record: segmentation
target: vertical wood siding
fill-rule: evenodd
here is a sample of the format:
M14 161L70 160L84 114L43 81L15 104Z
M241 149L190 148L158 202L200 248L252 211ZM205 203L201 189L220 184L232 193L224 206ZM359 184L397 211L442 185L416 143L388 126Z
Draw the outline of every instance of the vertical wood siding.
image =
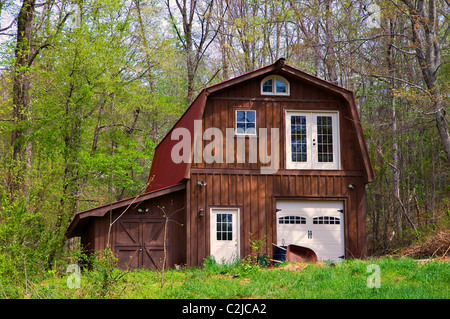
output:
M271 243L276 243L276 199L289 198L312 200L344 200L345 239L346 253L348 257L362 257L365 253L365 210L363 206L365 201L362 177L355 176L329 175L290 175L286 174L274 175L259 175L256 170L253 174L213 173L192 173L190 181L191 193L191 206L188 218L191 244L187 253L188 265L202 264L204 258L209 255L209 214L211 208L220 207L240 207L240 244L241 258L250 254L250 239L262 239L266 234L268 253L271 253ZM200 180L207 181L207 186L200 186L196 183ZM353 191L347 187L351 182L357 185ZM202 208L204 212L204 216L200 218L198 212Z
M192 163L189 183L190 203L187 214L188 232L187 265L200 265L209 254L210 224L210 209L216 207L240 207L240 257L244 258L251 253L250 239L261 239L267 235L267 251L271 255L272 247L271 243L276 243L276 199L287 198L313 200L344 200L345 239L346 257L363 257L366 251L365 236L365 187L363 183L363 165L350 113L344 102L335 96L311 85L306 85L288 77L291 87L291 97L260 96L260 78L210 94L206 103L203 118L203 130L212 127L218 127L223 133L223 163ZM341 170L287 170L285 152L285 110L306 110L339 111ZM235 128L235 111L239 109L251 109L257 111L257 133L259 128L268 128L268 154L270 154L270 128L279 128L279 153L280 167L278 173L271 175L260 175L260 167L268 164L261 164L258 157L257 163L249 163L248 152L251 137L245 138L246 158L245 163L237 163L236 137L234 141L234 163L226 163L226 128ZM198 186L199 179L205 181L207 186ZM347 187L351 182L357 187L352 190ZM199 209L204 209L204 217L199 217ZM207 144L211 141L203 141L202 150Z

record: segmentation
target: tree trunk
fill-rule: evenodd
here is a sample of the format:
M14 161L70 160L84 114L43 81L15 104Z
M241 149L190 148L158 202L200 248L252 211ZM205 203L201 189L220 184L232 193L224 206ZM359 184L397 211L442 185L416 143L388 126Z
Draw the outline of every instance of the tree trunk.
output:
M394 93L395 85L395 70L393 52L394 39L393 34L394 34L393 30L394 26L392 20L388 18L386 20L386 31L388 35L387 40L387 51L386 58L388 71L390 79L389 82L389 97L391 110L392 126L392 152L393 185L393 193L396 199L400 200L400 173L398 156L399 158L399 150L397 140L397 122L396 105ZM402 213L401 209L395 209L395 206L399 206L394 204L394 216L396 227L399 234L402 230Z
M28 74L29 62L29 56L31 48L31 41L33 25L33 20L35 9L35 0L24 0L22 7L18 16L17 34L15 52L15 61L13 83L13 117L15 125L11 138L11 144L13 148L13 159L24 161L24 150L25 152L23 137L26 125L24 125L28 118L29 106L30 102L29 91L31 84L30 78Z
M11 133L12 159L13 159L9 179L9 188L11 196L24 185L24 178L27 167L31 159L25 159L26 155L31 156L31 145L26 143L25 139L28 130L29 112L31 101L29 94L31 86L31 80L29 74L31 51L31 41L33 26L33 21L35 10L35 0L24 0L22 7L17 18L17 29L16 46L14 52L15 58L13 82L13 90L12 94L13 108L12 112L14 127ZM25 197L29 191L25 188Z
M327 80L337 84L338 82L334 60L335 59L334 54L333 41L334 43L332 32L332 20L331 22L332 9L331 11L332 0L327 0L325 6L326 7L325 14L326 15L325 20L326 45L325 64L327 71Z
M437 127L441 140L447 159L448 162L450 162L450 140L449 127L449 123L446 117L445 109L442 101L441 103L440 98L436 103L435 110L436 108L435 115L436 127Z
M176 0L175 3L182 17L183 32L181 33L172 12L170 1L166 0L166 5L168 9L172 25L176 31L178 38L183 45L186 57L187 77L187 99L189 104L193 101L195 90L195 79L200 62L201 61L206 50L215 38L217 36L220 25L215 31L211 32L212 20L212 12L214 5L214 0L209 0L199 4L197 0L184 1ZM196 25L200 25L201 33L199 37L195 37L192 33L194 24ZM194 22L194 17L196 17L196 21Z
M436 124L444 151L448 162L450 162L450 142L449 123L445 116L445 108L443 98L439 89L437 78L437 71L441 64L441 48L440 39L436 30L437 19L436 18L436 0L428 0L428 9L425 5L425 1L411 2L411 0L401 0L408 8L413 40L415 47L416 57L433 104ZM441 41L446 41L446 38Z

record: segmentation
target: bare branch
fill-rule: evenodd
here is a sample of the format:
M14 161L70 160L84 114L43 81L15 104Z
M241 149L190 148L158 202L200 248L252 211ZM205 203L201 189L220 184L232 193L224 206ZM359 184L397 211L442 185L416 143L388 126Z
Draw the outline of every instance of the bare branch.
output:
M7 27L0 29L0 33L1 32L5 31L12 27L15 22L16 22L17 18L17 17L12 20L12 21Z
M380 79L385 79L383 78L391 79L407 84L407 85L418 89L425 93L428 97L432 98L432 97L429 91L418 85L406 80L393 76L388 75L370 74L370 76Z

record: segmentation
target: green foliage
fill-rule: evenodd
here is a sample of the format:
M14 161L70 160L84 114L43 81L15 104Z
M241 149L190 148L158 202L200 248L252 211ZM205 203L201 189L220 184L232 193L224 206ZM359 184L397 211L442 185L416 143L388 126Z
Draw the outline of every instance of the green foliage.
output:
M26 120L16 123L11 119L12 113L13 72L6 70L0 72L0 190L2 205L0 209L1 274L15 282L24 283L25 267L30 278L34 275L45 275L47 271L57 271L66 258L65 239L64 235L70 219L75 212L142 193L145 189L149 170L156 145L186 108L183 69L175 62L181 58L173 42L155 29L159 24L161 9L151 2L142 11L149 15L143 19L149 20L147 45L152 46L154 61L146 61L144 41L135 35L139 26L134 8L130 4L115 0L90 0L68 5L54 6L43 12L37 9L34 45L46 40L49 45L41 50L27 70L31 84L28 93L30 101ZM1 65L12 70L14 63L14 38L0 44L5 50L0 54ZM12 132L20 128L23 133L20 143L24 156L14 161L10 141ZM20 181L19 189L10 190L11 181ZM100 296L106 290L98 288ZM114 273L109 273L108 277L114 278ZM109 286L105 278L103 286Z
M96 252L95 256L91 257L92 265L92 269L85 272L86 276L85 277L89 288L86 292L86 294L94 298L119 297L120 291L116 291L120 284L121 278L128 273L117 268L117 260L110 248L104 249L106 250Z
M164 273L165 282L164 289L160 288L160 271L140 270L130 272L118 270L110 266L115 263L106 255L98 260L99 264L93 269L83 271L81 277L81 287L77 289L69 289L66 283L67 275L53 274L41 281L30 282L30 298L189 298L269 298L282 299L297 298L370 299L376 298L385 299L398 299L431 298L448 299L450 292L450 267L448 262L431 260L423 264L408 258L384 258L364 260L347 260L337 263L304 263L292 264L286 263L280 266L265 268L253 266L252 271L246 271L240 262L233 265L218 265L211 259L206 259L202 268L196 267L181 270L169 269ZM380 288L372 288L367 285L368 279L373 273L369 268L373 265L379 266ZM13 296L10 288L2 281L3 289L9 298ZM25 297L25 288L21 287L16 289L17 296Z
M25 50L38 53L31 64L15 71L25 71L30 85L27 95L26 119L18 121L13 116L15 37L1 36L0 49L0 294L19 297L28 294L26 277L32 281L51 275L59 277L67 259L77 258L78 251L68 253L64 248L64 233L74 212L143 193L155 147L186 109L188 87L185 48L162 10L166 3L157 0L127 2L116 0L88 0L74 2L60 1L36 8L31 39ZM324 1L297 2L253 0L226 7L220 2L214 2L210 30L219 30L206 51L201 53L194 80L195 91L218 81L265 65L284 55L290 65L329 80L332 72L336 73L338 84L355 91L376 180L367 186L368 241L370 254L383 254L425 239L429 234L448 227L450 203L450 171L435 124L431 101L414 55L407 10L401 3L377 2L382 8L382 28L369 28L364 25L367 14L365 1L351 5L346 1L332 1L332 11L326 14ZM271 276L260 268L267 262L267 238L250 238L251 251L245 262L221 263L206 259L202 269L213 276ZM122 294L112 286L121 282L112 258L105 253L95 265L96 271L86 273L84 290L64 295L109 297ZM184 285L183 296L211 295L220 298L221 292L212 292L229 279L223 278L211 285L209 293L195 291L205 278L194 270L187 281L184 272L168 271L165 277L184 282L171 284L163 293L173 297L178 286ZM324 269L309 266L303 276L276 273L286 294L287 287L300 287L307 278L334 280L340 267ZM450 69L448 43L441 50L442 63L437 72L437 85L442 92L443 106L447 108ZM276 285L254 278L260 285L243 287L235 281L223 296L251 296L246 287L252 287L255 295L272 296L263 289L276 289ZM445 4L437 2L437 35L444 36L448 19L442 18ZM5 27L4 12L14 13L20 4L9 0L0 5L1 29ZM396 171L399 176L399 197L416 230L411 227L392 189ZM15 146L20 146L21 156L14 158L11 137L14 130L22 133ZM390 24L394 48L389 66L387 59L388 46L387 20ZM363 276L364 265L355 261L349 264L351 276ZM203 30L194 22L192 38L198 46ZM58 296L58 290L39 289L41 296ZM137 14L136 3L140 6L142 25ZM206 3L199 1L197 10L205 8ZM2 34L15 33L10 28ZM161 296L150 288L151 295ZM141 276L155 274L135 272ZM394 218L400 214L400 225ZM10 187L18 181L19 188ZM182 21L176 21L180 31Z
M250 264L256 264L264 266L268 264L269 256L267 249L267 235L264 235L262 239L252 239L253 235L254 234L250 233L249 243L250 243L251 254L248 256L247 261Z
M58 239L49 229L48 221L46 221L41 213L30 211L28 203L24 200L16 201L11 201L6 194L4 190L0 194L0 282L6 287L10 287L6 293L16 291L28 285L28 280L41 279L47 267L47 257Z

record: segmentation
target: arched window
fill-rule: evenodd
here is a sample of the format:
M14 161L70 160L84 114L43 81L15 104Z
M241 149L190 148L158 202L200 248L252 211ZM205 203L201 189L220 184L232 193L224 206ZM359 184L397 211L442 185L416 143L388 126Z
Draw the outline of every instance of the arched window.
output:
M288 95L290 94L290 90L289 83L286 79L280 76L276 75L272 75L263 79L261 83L261 94L264 95Z

